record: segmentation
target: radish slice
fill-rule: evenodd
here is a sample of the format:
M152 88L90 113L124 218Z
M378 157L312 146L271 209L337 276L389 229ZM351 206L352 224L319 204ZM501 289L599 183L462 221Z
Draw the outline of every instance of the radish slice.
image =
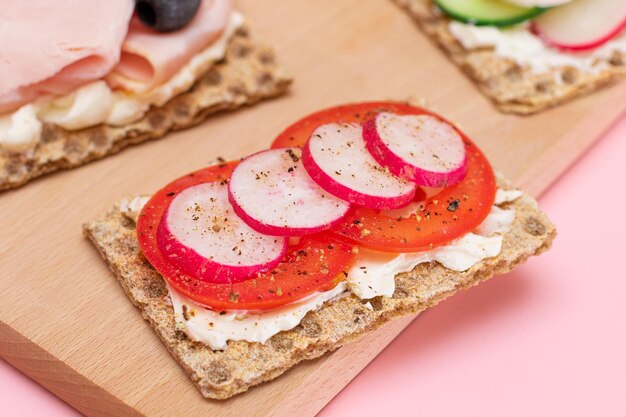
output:
M467 170L467 160L464 142L458 132L449 124L429 115L406 115L402 116L387 112L383 112L364 124L363 135L368 150L378 162L388 167L392 173L415 182L419 185L430 187L440 187L452 185L462 180Z
M362 136L362 128L358 124L336 123L331 123L320 126L312 133L303 150L303 163L309 174L320 186L330 193L342 199L354 204L365 207L382 210L401 208L409 204L414 198L416 190L415 184L395 176L387 169L379 164L368 151Z
M533 22L532 30L545 42L550 45L561 49L573 51L581 51L595 48L607 42L619 34L626 26L626 0L576 0L570 4L547 11Z
M339 222L347 213L350 207L348 203L327 193L311 179L302 165L300 148L280 148L260 152L245 159L236 167L231 176L229 187L229 197L235 211L250 227L262 233L279 236L298 236L318 232L329 229Z
M176 196L172 201L159 225L157 241L161 251L171 263L186 273L201 280L216 283L237 283L252 278L258 273L270 270L281 261L287 249L287 239L278 237L264 235L253 230L236 216L229 202L226 184L216 182L201 184L187 188Z
M542 7L546 8L558 6L566 4L571 2L573 0L506 0L507 3L513 4L524 7Z

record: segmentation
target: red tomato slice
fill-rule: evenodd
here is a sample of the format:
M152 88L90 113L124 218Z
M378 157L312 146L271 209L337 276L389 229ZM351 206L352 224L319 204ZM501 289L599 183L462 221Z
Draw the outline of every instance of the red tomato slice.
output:
M325 233L308 236L301 239L299 243L290 247L285 257L274 270L246 281L233 284L217 284L202 281L186 274L168 262L167 258L161 253L157 243L157 234L158 226L173 196L187 188L201 183L217 181L227 181L237 162L230 162L200 170L177 179L160 190L151 198L142 211L137 222L137 236L142 251L146 258L171 286L186 296L215 310L261 310L273 308L299 300L316 291L329 291L345 278L344 273L354 261L353 246L334 234Z
M447 243L475 229L487 216L494 202L496 189L496 180L490 164L478 148L463 133L459 131L466 145L468 156L468 171L465 178L455 185L444 189L438 194L427 199L424 210L408 218L391 217L383 212L357 207L353 208L344 221L334 229L340 235L345 237L363 247L389 252L411 252L427 250ZM331 108L315 113L296 122L279 135L273 143L272 147L303 146L315 128L321 124L335 122L364 122L380 112L385 111L401 114L428 114L446 121L439 116L425 110L401 103L389 102L369 102Z

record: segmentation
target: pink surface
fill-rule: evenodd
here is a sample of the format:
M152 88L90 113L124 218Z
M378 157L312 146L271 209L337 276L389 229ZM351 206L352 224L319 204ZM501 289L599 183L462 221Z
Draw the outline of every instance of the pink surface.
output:
M366 416L509 416L585 416L622 417L626 415L626 335L624 331L626 315L626 272L614 269L626 256L623 235L626 231L624 184L614 181L626 178L622 170L626 161L626 122L626 117L541 199L541 205L559 227L559 235L551 252L531 261L508 276L498 278L456 296L420 317L320 413L320 417ZM0 360L0 396L3 416L76 416L77 412Z

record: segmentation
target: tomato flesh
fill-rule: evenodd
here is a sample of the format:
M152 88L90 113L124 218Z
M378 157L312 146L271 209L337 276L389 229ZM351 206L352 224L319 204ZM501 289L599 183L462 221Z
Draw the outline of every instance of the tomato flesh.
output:
M291 246L284 258L272 271L259 275L252 279L234 284L221 284L206 282L189 275L170 263L160 250L157 241L157 230L165 212L174 196L186 188L202 183L218 181L227 181L237 162L231 162L207 168L184 176L172 182L156 193L148 202L140 214L137 224L137 236L143 254L154 268L162 275L169 285L192 300L216 310L262 310L275 308L299 300L316 291L327 291L335 287L341 280L345 279L345 273L354 260L353 245L331 233L323 233L303 237L298 244Z
M336 233L361 246L387 252L413 252L427 250L447 243L473 230L486 218L494 202L496 189L496 180L491 166L480 150L463 133L459 131L465 143L468 157L468 172L462 181L426 199L423 210L408 218L392 217L384 212L358 207L353 207L343 222L334 229ZM334 122L356 122L363 123L383 111L404 115L414 115L427 114L446 121L439 116L422 109L402 103L388 102L369 102L335 107L315 113L296 122L280 134L273 143L272 147L303 146L315 128L322 124Z

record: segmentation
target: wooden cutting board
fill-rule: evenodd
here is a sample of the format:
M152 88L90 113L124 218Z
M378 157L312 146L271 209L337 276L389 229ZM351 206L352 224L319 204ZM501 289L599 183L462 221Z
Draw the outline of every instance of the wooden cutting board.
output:
M81 224L106 209L123 196L154 191L173 178L207 164L217 156L237 158L267 146L281 129L301 116L325 106L360 100L422 98L432 108L457 122L486 152L496 168L537 196L541 193L626 110L626 83L562 107L530 118L500 115L473 86L417 29L404 13L387 0L263 0L242 0L239 7L251 18L258 33L275 46L282 62L292 70L296 80L291 95L234 113L218 115L199 127L130 149L114 157L40 180L23 188L0 196L0 356L87 415L208 416L312 416L360 371L410 322L409 318L391 324L359 342L347 346L319 360L302 364L274 381L225 402L204 401L129 300L92 246L81 236Z

